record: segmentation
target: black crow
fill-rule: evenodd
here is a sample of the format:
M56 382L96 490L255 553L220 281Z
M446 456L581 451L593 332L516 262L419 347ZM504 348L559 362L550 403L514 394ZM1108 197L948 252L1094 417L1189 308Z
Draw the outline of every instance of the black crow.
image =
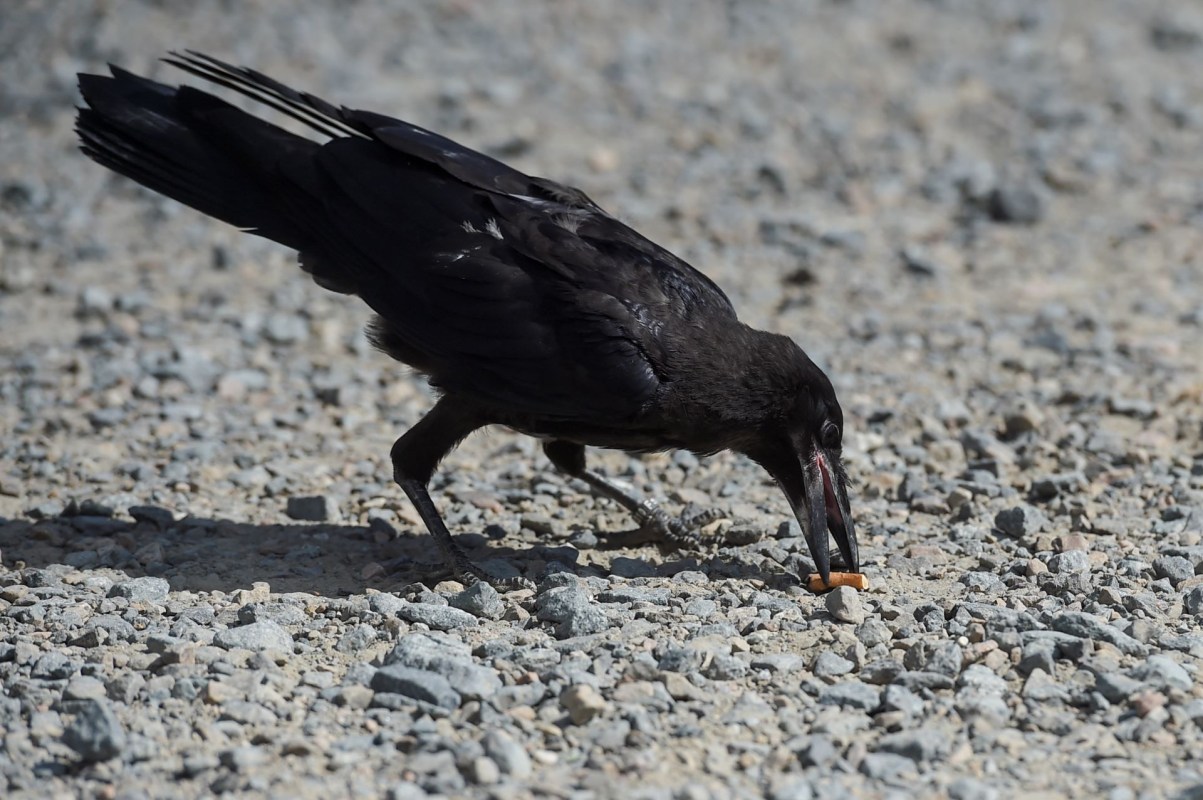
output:
M830 572L829 530L849 570L860 569L841 456L843 415L828 378L791 339L741 324L725 294L707 276L610 216L579 189L524 174L429 130L376 113L335 106L255 72L191 51L165 61L291 116L329 140L321 142L287 131L196 88L168 86L111 66L111 76L81 74L77 128L83 152L100 164L213 217L297 250L301 268L324 288L361 297L376 314L369 331L378 348L424 374L441 397L429 413L395 442L391 452L395 480L408 495L457 577L496 581L471 562L450 536L426 488L439 462L468 434L485 425L502 425L540 439L553 465L626 508L644 528L670 542L696 542L689 520L674 519L650 501L640 501L585 465L585 445L642 453L680 447L704 455L728 449L747 455L775 477L800 523L818 571L825 581Z

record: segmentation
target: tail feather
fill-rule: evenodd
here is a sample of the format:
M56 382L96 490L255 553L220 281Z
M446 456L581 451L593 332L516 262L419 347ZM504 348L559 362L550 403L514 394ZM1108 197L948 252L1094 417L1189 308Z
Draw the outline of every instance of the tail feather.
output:
M97 162L153 190L231 224L302 251L308 244L304 226L296 224L280 199L282 193L293 192L278 168L284 159L313 153L318 144L248 114L198 89L170 87L111 66L112 76L80 75L80 90L88 107L79 109L76 126L83 152Z

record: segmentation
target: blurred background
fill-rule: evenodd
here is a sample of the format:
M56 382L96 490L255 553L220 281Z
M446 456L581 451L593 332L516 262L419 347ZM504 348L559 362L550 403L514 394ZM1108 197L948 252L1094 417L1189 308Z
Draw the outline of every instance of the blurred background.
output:
M324 294L295 274L290 255L200 216L98 168L79 155L71 128L77 71L103 71L107 61L171 82L187 78L157 61L170 49L194 48L259 70L336 102L399 116L457 138L528 171L580 185L604 207L716 278L748 322L791 334L831 373L852 420L852 457L862 480L896 484L909 459L898 445L923 447L972 422L996 433L1044 427L1044 442L1088 440L1070 415L1037 413L1051 403L1092 413L1121 408L1120 438L1142 435L1167 456L1198 441L1201 292L1203 17L1197 2L1031 2L885 1L533 3L350 3L35 2L7 2L0 20L0 245L0 356L5 360L0 425L11 431L75 430L74 408L94 415L80 430L101 434L142 401L222 390L228 401L284 384L311 400L350 371L390 387L399 372L367 349L358 330L366 316L353 300ZM349 430L379 412L404 425L414 413L394 410L410 388L380 400L350 384L341 397ZM110 474L94 451L64 464L66 472ZM292 377L246 372L316 358ZM30 467L9 450L8 473L28 479ZM67 435L54 452L77 447Z
M748 323L792 335L831 375L845 409L845 451L874 612L891 623L878 647L948 638L958 674L965 621L951 605L967 594L1035 613L1088 609L1152 644L1166 631L1199 633L1180 598L1203 563L1203 5L1192 0L859 0L576 2L268 2L264 0L0 0L0 545L5 559L169 577L172 590L236 591L255 582L332 597L398 585L369 562L430 549L415 514L391 482L388 447L432 402L428 389L365 343L360 301L320 291L297 270L293 256L120 179L80 155L72 129L78 71L103 72L108 61L167 82L196 82L157 60L168 51L191 47L339 103L398 116L453 137L533 173L578 185L608 210L716 279ZM1197 708L1159 694L1102 699L1091 687L1020 697L1018 638L1003 636L964 651L1004 676L1015 717L955 752L1015 786L1057 786L1068 796L1137 797L1103 792L1136 781L1145 798L1198 777L1171 769L1198 763ZM670 575L681 566L653 551L594 551L584 535L628 526L626 517L555 477L532 440L500 432L472 436L434 479L435 496L460 539L535 575L556 557L593 576ZM740 605L723 576L789 581L808 567L780 495L760 469L728 454L705 460L683 453L637 459L598 453L603 469L671 502L716 504L763 540L705 563L724 604ZM678 738L652 748L618 748L676 781ZM819 600L788 598L827 636L856 637L831 623ZM132 528L120 515L139 505L156 505L167 529ZM285 525L289 497L319 497L319 514ZM923 774L943 788L958 768L940 755ZM933 717L964 734L948 690ZM793 738L794 722L764 726L754 707L750 729ZM594 771L595 784L614 792L611 773ZM1085 673L1060 663L1066 687ZM1181 569L1154 567L1169 552ZM840 781L860 779L840 762ZM915 646L905 666L925 663Z

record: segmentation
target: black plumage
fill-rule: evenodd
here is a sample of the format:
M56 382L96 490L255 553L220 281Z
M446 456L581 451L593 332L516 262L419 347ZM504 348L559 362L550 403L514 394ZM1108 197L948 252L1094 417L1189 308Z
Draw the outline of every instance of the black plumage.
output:
M676 541L693 541L687 526L650 503L638 501L585 467L584 445L643 452L683 447L704 455L731 448L761 463L780 484L805 531L819 573L829 574L828 530L833 534L850 570L859 566L840 454L844 421L830 381L790 339L742 325L725 294L707 277L607 214L578 189L529 176L424 128L374 113L337 107L248 70L191 52L166 59L177 67L271 106L331 138L323 143L289 132L196 88L167 86L113 67L111 76L79 75L83 98L76 125L84 152L96 161L192 208L299 251L301 268L324 288L360 296L377 314L369 333L384 352L424 373L442 395L433 410L395 443L392 453L395 478L410 497L456 573L470 581L486 576L463 555L444 527L425 486L441 458L472 430L497 423L540 438L553 464L630 509L641 523Z

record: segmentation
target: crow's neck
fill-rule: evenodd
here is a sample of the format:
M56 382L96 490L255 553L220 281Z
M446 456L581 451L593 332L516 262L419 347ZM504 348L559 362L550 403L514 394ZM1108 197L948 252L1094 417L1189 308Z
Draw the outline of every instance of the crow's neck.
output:
M802 377L801 365L807 358L789 337L756 330L741 324L708 342L705 347L691 348L693 362L679 371L680 378L673 382L671 393L675 412L690 421L697 437L707 441L699 450L744 449L744 439L761 437L765 430L783 424L796 399Z

